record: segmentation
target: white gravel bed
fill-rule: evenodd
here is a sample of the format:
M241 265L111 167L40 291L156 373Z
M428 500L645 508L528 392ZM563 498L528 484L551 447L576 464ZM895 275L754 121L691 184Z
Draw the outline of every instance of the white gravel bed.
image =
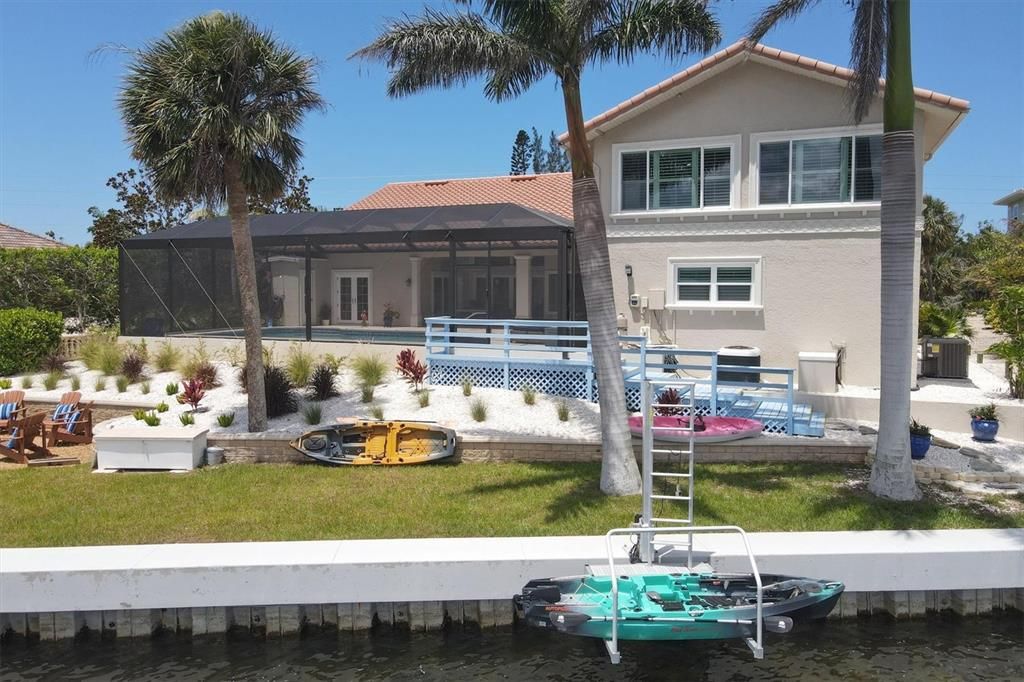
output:
M959 402L979 405L990 402L1006 405L1021 405L1023 401L1010 398L1008 382L1003 378L994 374L985 367L972 361L968 366L969 380L949 379L935 379L918 377L918 390L912 392L911 396L913 401L942 402ZM878 398L879 387L841 385L837 392L841 396Z
M144 380L150 383L150 392L144 395L141 382L129 385L123 393L117 391L116 376L107 376L104 380L105 386L104 390L96 390L96 381L104 376L100 371L87 370L81 361L68 362L66 369L67 376L59 381L55 389L47 391L42 383L47 373L33 374L33 387L29 389L21 389L22 376L16 377L13 381L12 389L24 390L26 400L48 402L57 402L64 393L72 390L70 377L74 375L80 378L80 391L84 402L96 401L147 404L154 405L169 400L164 387L169 383L179 383L180 375L175 372L151 373Z
M1024 473L1024 441L1013 440L997 435L997 441L987 442L976 441L968 434L936 430L932 430L933 439L937 437L956 444L962 447L967 447L981 452L991 457L994 462L1009 472ZM929 451L929 456L934 446Z

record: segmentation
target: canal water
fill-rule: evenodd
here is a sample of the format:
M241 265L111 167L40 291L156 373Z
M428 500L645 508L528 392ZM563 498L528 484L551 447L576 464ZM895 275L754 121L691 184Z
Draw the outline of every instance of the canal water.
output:
M372 635L322 634L293 639L265 641L179 640L172 636L154 640L31 645L16 644L2 649L0 680L296 680L315 679L364 680L688 680L928 680L1024 680L1024 619L1005 616L974 619L934 619L895 623L876 618L851 622L825 622L768 640L764 661L754 661L743 642L667 643L624 643L622 665L610 666L600 642L527 629L414 634L386 632Z

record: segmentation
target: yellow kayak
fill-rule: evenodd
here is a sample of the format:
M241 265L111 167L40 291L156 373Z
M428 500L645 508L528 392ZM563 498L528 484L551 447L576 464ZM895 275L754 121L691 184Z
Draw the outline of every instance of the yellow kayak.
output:
M425 463L449 457L454 454L456 439L454 430L429 422L353 420L334 426L309 431L290 443L293 448L307 456L320 462L333 465L396 465Z

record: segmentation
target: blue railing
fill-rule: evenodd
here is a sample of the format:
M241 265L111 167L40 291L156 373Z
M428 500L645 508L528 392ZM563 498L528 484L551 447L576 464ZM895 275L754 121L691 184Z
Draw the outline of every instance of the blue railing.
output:
M476 385L518 390L527 383L540 392L596 400L597 388L587 322L575 321L466 319L445 317L426 317L425 347L431 383L445 385L457 384L467 377ZM794 369L719 364L717 351L678 348L652 344L643 336L620 335L623 370L628 392L637 391L642 377L665 372L681 372L696 384L707 388L708 413L717 415L724 410L723 399L743 391L781 390L785 392L785 410L781 420L787 433L793 434L794 408ZM758 382L721 380L720 373L758 375ZM772 381L761 381L761 374L779 378Z

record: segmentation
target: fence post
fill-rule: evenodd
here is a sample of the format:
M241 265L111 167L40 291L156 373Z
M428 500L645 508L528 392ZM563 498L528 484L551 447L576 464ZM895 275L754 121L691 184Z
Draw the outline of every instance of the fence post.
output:
M718 394L718 359L717 352L713 352L712 355L711 369L710 406L710 413L713 417L718 415L718 408L717 404Z
M503 388L508 391L510 387L510 351L509 324L506 320L503 324Z
M787 435L791 436L794 435L794 418L793 414L794 394L793 370L787 370Z
M593 402L594 398L594 363L592 351L591 340L588 326L585 338L587 363L585 372L586 388L586 398L589 402Z

